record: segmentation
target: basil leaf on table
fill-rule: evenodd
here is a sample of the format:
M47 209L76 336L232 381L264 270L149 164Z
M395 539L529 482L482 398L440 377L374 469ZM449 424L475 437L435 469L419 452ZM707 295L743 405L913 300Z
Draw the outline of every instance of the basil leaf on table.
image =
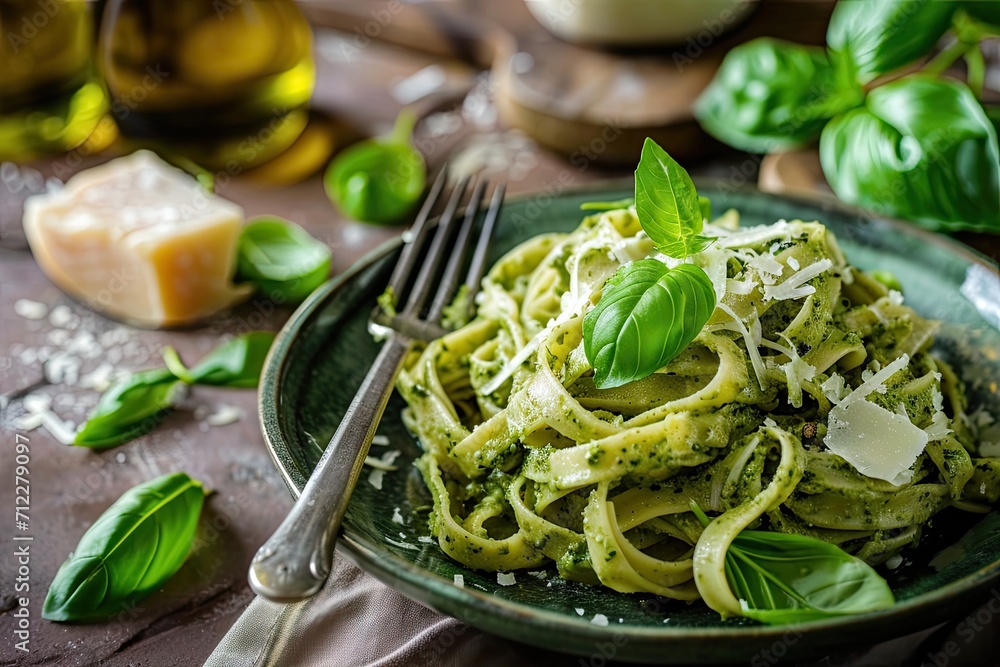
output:
M821 136L820 153L823 169L835 193L847 202L913 221L931 230L959 230L1000 231L1000 156L996 130L967 86L957 82L918 74L905 77L870 91L864 107L848 112L828 123Z
M101 449L120 445L151 431L160 424L173 407L173 403L183 388L183 383L165 368L134 373L124 381L108 390L76 434L73 445Z
M647 138L642 149L640 161L635 173L635 205L640 224L659 251L671 257L683 258L703 250L713 239L701 235L703 224L702 206L694 184L688 173L665 151L651 139Z
M644 259L622 266L606 284L599 303L585 315L583 325L585 354L595 371L594 385L600 389L616 387L648 376L663 366L690 344L707 322L715 308L715 292L711 281L701 268L692 264L683 264L671 269L655 259Z
M212 351L191 369L185 369L186 381L192 384L223 386L237 388L257 388L264 361L275 337L274 332L258 331L236 337ZM184 367L177 368L178 360L168 362L168 367L176 373Z
M751 530L743 530L732 542L725 556L726 576L733 594L741 603L743 616L768 624L792 624L845 615L865 613L891 607L895 602L894 596L886 581L872 567L833 544L803 535ZM711 521L696 505L691 508L705 527Z
M857 83L846 79L821 48L800 45L769 38L758 38L731 50L726 56L717 74L696 103L695 114L700 124L707 132L726 144L751 152L762 153L794 147L815 139L828 119L842 111L858 105L863 99L863 91Z
M259 331L238 336L213 350L191 369L186 368L173 348L168 346L163 351L166 368L137 372L107 391L75 435L74 445L100 449L121 445L151 431L158 426L173 408L185 385L196 384L244 388L257 388L264 361L276 334L272 332Z
M200 483L182 472L156 478L126 491L84 534L75 550L59 569L45 599L42 617L52 621L90 621L114 616L158 588L180 568L190 551L205 494Z
M267 218L252 219L243 229L238 243L237 280L253 282L269 297L276 300L298 302L303 300L329 277L331 266L331 253L327 245L317 240L296 224L279 218Z
M831 52L851 61L856 69L858 79L862 84L911 63L929 52L948 29L954 12L959 7L957 2L934 0L856 0L848 2L838 2L831 17L827 33L827 43Z
M423 193L426 177L426 167L422 156L409 142L416 119L412 112L404 110L397 119L392 135L362 141L347 148L332 161L325 175L325 186L328 196L348 215L357 220L380 224L389 224L401 221L414 207Z

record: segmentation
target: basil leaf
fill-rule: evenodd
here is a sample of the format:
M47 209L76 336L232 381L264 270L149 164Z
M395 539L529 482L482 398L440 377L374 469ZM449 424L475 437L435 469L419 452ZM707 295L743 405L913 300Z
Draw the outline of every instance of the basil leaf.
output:
M815 140L827 120L838 113L861 103L864 93L856 82L847 82L822 49L766 38L759 38L730 50L711 83L696 102L695 114L702 127L710 134L725 143L745 151L761 153L794 147Z
M135 373L125 380L107 391L75 435L73 445L99 449L120 445L151 431L162 422L173 406L173 402L184 385L168 370L158 369Z
M865 107L851 111L833 120L822 132L820 151L823 170L835 193L847 202L912 221L932 230L1000 230L1000 156L996 130L969 89L958 82L915 74L877 88L869 94Z
M198 384L245 388L253 388L257 387L264 362L276 335L272 332L258 331L236 337L212 351L189 371L191 382Z
M712 206L711 201L709 198L699 195L698 199L700 208L701 214L704 220L710 220L712 217Z
M84 534L75 550L59 569L45 599L42 617L52 621L90 621L114 616L157 589L179 569L190 551L204 497L201 483L181 472L156 478L126 491Z
M870 612L891 607L896 601L886 581L869 565L832 544L808 536L764 531L744 530L732 541L725 558L726 575L734 596L741 601L743 616L770 624L792 624L832 617ZM711 521L696 505L691 508L704 526Z
M967 0L961 4L964 10L972 17L993 27L1000 26L1000 3L996 0Z
M600 201L586 202L580 205L581 210L605 211L616 210L626 208L635 204L635 197L628 197L613 201Z
M827 32L827 43L831 51L854 62L859 82L866 83L879 76L893 71L916 60L930 51L950 26L952 15L959 3L936 0L856 0L849 2L838 2L833 12Z
M663 366L688 346L706 324L715 307L715 293L711 281L699 266L684 263L671 270L657 260L645 259L622 266L606 284L598 304L585 315L583 324L585 353L595 372L594 385L600 389L616 387L648 376Z
M416 116L405 109L397 119L392 135L359 142L341 152L331 163L325 175L325 187L328 195L344 213L360 221L382 224L389 224L401 221L413 208L423 193L426 177L426 168L422 155L409 143Z
M702 210L694 184L687 172L657 144L652 139L647 138L642 149L640 161L635 173L635 205L640 224L660 252L675 258L683 258L702 250L714 239L699 235L703 228Z
M302 301L329 277L331 265L331 254L327 245L316 240L298 225L279 218L258 218L249 222L243 229L238 243L237 280L253 282L270 298L280 301Z

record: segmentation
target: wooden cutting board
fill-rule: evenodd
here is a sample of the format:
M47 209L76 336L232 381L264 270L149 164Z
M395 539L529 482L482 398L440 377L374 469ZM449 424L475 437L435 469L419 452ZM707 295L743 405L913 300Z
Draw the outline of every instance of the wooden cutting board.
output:
M492 72L491 91L504 125L521 130L539 143L567 156L578 169L589 164L634 164L643 140L650 135L679 159L687 160L716 152L718 146L698 128L692 113L693 102L712 78L726 52L736 44L764 35L821 45L834 2L793 2L785 0L762 0L747 21L731 33L716 37L709 27L678 47L634 50L607 50L581 47L562 41L545 30L520 1L452 0L406 4L393 0L359 3L348 0L315 0L300 3L314 24L354 34L353 43L361 50L374 39L417 50L460 59Z

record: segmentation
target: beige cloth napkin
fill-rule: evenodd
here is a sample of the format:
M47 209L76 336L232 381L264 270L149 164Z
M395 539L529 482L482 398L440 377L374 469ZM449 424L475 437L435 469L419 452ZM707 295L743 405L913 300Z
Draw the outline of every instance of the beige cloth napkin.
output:
M338 554L326 587L311 600L293 604L276 604L259 597L253 600L206 662L204 667L507 667L513 665L543 665L547 667L614 667L622 664L607 661L597 651L591 658L562 655L492 636L413 602L369 576ZM968 620L949 628L927 630L868 648L852 646L847 636L843 652L816 662L779 662L786 667L888 667L908 666L973 667L999 664L1000 614L992 613L991 601L968 616L982 629L969 639L963 629ZM958 650L954 656L944 652L949 641Z
M489 635L409 600L362 571L338 554L335 559L327 586L311 600L292 604L277 604L257 596L204 664L208 667L410 667L467 666L484 667L543 664L547 667L575 667L579 659L544 651Z

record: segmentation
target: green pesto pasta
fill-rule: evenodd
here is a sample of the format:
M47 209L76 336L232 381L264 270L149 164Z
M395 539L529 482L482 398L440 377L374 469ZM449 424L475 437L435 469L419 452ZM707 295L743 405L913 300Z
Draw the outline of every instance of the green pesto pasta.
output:
M947 506L983 513L1000 498L1000 459L980 457L960 379L931 349L937 324L919 317L896 292L847 263L832 233L821 224L796 221L740 230L733 210L705 227L714 244L683 261L658 256L630 207L586 217L576 232L535 236L500 259L484 280L475 320L410 354L396 386L408 404L403 420L425 449L418 465L434 500L430 526L446 554L471 568L504 571L553 565L562 577L626 592L645 592L682 600L701 599L724 615L740 615L740 606L727 584L723 559L735 535L747 528L802 534L830 542L876 566L916 543L927 520ZM673 266L686 260L703 268L716 288L717 308L698 336L681 354L647 378L610 389L597 389L583 345L583 317L599 300L604 283L622 265L648 256ZM691 502L721 515L705 529L691 512Z

